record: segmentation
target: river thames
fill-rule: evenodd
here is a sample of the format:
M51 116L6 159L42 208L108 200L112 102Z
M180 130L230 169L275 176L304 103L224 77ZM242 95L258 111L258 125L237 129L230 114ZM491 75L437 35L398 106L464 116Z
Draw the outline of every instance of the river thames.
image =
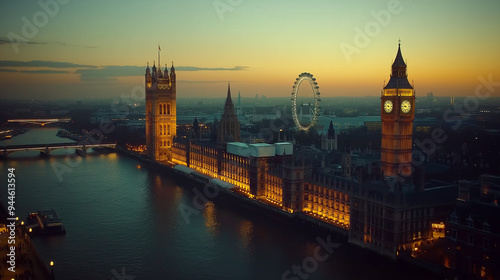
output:
M15 168L16 180L16 213L23 220L30 211L54 208L63 221L67 234L62 236L34 237L33 240L40 254L47 264L53 260L56 279L234 279L440 279L421 269L387 259L339 240L340 246L330 254L321 247L317 239L327 240L328 234L284 224L273 219L218 202L208 202L198 214L193 214L186 220L179 207L194 207L192 185L181 185L168 174L127 156L114 153L104 154L90 152L86 157L73 156L74 150L55 150L48 159L39 157L38 152L19 152L11 154L7 160L0 161L2 192L0 196L5 206L6 199L7 168ZM0 141L0 145L71 142L67 139L56 137L57 128L35 128L6 141ZM326 260L314 260L317 250ZM293 266L300 267L302 273L293 273Z

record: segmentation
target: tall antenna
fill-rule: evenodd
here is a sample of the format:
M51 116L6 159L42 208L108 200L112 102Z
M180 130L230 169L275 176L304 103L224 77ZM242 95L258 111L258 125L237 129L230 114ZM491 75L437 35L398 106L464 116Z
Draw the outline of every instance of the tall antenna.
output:
M160 69L161 67L160 59L160 55L161 49L159 43L158 45L158 62Z

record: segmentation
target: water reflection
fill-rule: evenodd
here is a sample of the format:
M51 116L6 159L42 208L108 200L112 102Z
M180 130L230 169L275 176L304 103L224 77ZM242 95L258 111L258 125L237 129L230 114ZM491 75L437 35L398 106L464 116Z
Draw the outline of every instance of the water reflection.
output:
M214 236L218 234L218 227L217 216L216 218L217 213L215 204L211 201L208 201L205 206L204 210L203 211L203 215L205 219L205 225L209 232L214 235Z
M253 230L253 223L247 220L241 220L240 224L239 225L239 232L240 236L241 246L248 249L251 244L252 244Z

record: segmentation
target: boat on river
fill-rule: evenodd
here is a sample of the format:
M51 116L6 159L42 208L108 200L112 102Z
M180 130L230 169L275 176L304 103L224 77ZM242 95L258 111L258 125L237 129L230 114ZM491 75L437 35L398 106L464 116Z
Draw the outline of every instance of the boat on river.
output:
M65 234L66 232L61 219L57 214L53 208L49 210L39 211L30 213L28 216L26 227L28 230L31 229L31 233L37 234L50 235Z

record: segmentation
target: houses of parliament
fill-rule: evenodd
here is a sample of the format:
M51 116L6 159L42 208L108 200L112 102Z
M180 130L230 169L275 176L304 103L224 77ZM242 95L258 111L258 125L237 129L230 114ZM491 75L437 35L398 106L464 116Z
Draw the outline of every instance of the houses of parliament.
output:
M176 76L173 64L168 74L168 69L147 68L145 76L146 92L146 125L147 155L153 160L171 165L182 165L202 174L231 184L233 192L248 200L256 200L280 212L306 219L334 228L348 236L349 242L391 257L409 253L436 236L443 235L444 224L455 205L458 184L442 185L435 187L425 187L419 172L412 167L412 142L415 105L415 92L407 77L407 67L399 45L390 73L390 79L381 92L380 101L382 128L381 156L379 162L381 179L365 180L365 170L353 170L350 152L342 153L342 172L334 172L321 164L328 152L312 152L289 142L265 143L241 143L239 124L229 84L223 113L217 128L217 138L210 142L200 141L197 135L188 139L176 138ZM331 126L325 141L332 141L336 136ZM327 143L321 147L326 150L337 146ZM454 260L450 260L452 268Z

